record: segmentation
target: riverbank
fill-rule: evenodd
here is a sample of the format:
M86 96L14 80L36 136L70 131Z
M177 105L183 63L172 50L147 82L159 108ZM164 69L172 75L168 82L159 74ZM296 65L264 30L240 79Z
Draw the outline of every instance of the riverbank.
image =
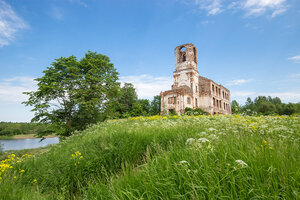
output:
M19 139L27 139L38 138L42 138L40 137L36 137L36 135L32 134L19 134L21 135L6 136L0 136L0 140L4 140ZM48 138L59 137L55 135L47 135L49 136L44 136L42 137Z
M18 157L22 157L22 155L29 154L27 155L32 155L36 156L41 154L49 150L50 146L45 146L47 147L42 147L31 149L15 150L9 150L4 152L0 152L0 160L2 160L6 159L8 155L14 154Z

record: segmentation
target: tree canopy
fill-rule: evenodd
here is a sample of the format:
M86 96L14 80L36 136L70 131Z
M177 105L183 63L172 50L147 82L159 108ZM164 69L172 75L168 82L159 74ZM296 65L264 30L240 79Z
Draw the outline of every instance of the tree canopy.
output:
M243 113L249 115L257 114L268 115L278 114L279 115L290 115L296 113L300 113L300 103L289 103L287 104L282 102L279 97L275 97L273 98L269 96L270 97L262 96L258 96L252 101L250 97L248 97L244 106L240 106L237 101L233 100L232 103L232 113L234 114L239 113Z
M57 58L43 73L44 75L40 78L35 79L37 82L38 90L24 93L30 96L29 97L28 101L22 102L27 106L33 106L32 112L33 110L35 112L35 116L32 120L32 122L40 122L52 124L52 130L61 135L68 136L75 130L82 129L91 123L96 122L99 115L104 107L105 102L109 101L109 92L113 91L119 86L118 79L118 73L107 56L94 52L88 51L80 61L74 56Z

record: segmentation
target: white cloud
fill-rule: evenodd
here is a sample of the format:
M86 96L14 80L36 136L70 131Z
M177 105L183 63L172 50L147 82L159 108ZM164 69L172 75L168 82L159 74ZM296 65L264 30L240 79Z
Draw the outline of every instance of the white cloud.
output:
M25 29L29 27L28 26L23 19L19 17L11 7L11 6L2 0L0 0L0 47L2 47L8 45L15 40L16 35L21 29Z
M15 77L7 79L4 79L0 80L0 101L2 102L15 103L19 103L28 99L28 96L23 94L23 92L27 92L31 91L36 90L36 83L34 82L34 78L30 77L25 77L19 76L21 77Z
M170 90L173 83L173 81L171 77L154 77L150 75L146 74L142 74L144 75L132 76L121 76L120 79L122 83L132 83L136 89L139 98L144 98L151 99L156 95L160 95L160 91Z
M277 92L262 92L244 91L233 91L231 94L231 99L233 100L237 100L241 103L243 103L245 102L247 97L251 97L253 101L253 99L258 96L265 96L278 97L284 102L288 103L289 102L293 102L295 103L300 102L300 91L298 90L294 90L296 91Z
M226 81L226 84L224 85L230 86L237 85L241 85L248 82L253 81L250 79L247 80L243 79L237 79L239 80Z
M198 6L199 6L200 9L205 10L207 11L208 15L215 15L220 13L224 10L222 10L222 6L221 1L223 0L194 0L194 3Z
M290 60L294 62L295 63L300 63L300 55L296 55L298 56L289 57L288 60Z
M286 0L246 0L241 3L241 8L242 8L246 11L246 15L250 16L251 15L258 16L263 14L268 11L272 11L272 15L270 16L274 17L286 11L287 9Z
M219 0L180 0L186 3L192 3L197 6L198 6L200 10L204 10L206 11L208 15L216 15L224 11L229 10L242 10L246 12L246 16L259 16L267 12L271 12L271 16L272 18L287 11L288 6L286 2L288 1L286 0L241 0L237 1Z

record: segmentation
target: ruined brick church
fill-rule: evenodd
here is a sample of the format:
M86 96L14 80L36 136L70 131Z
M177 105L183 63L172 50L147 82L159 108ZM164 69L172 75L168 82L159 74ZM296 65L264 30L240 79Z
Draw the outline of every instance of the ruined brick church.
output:
M218 114L231 114L230 91L223 86L218 84L211 80L207 78L200 76L198 71L197 56L197 49L193 44L189 43L178 46L175 49L175 70L173 74L174 79L174 83L171 90L161 92L161 113L169 114L171 112L175 111L179 114L183 114L186 107L194 109L196 108L200 108L206 112L211 115Z

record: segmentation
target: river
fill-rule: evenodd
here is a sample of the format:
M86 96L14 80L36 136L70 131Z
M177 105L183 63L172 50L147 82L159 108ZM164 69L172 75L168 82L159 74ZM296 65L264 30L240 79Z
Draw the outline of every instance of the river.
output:
M58 137L54 137L52 138L47 138L41 141L41 139L39 138L20 139L2 140L0 140L0 147L3 151L12 150L32 149L35 148L44 147L48 145L53 144L59 143L59 139Z

